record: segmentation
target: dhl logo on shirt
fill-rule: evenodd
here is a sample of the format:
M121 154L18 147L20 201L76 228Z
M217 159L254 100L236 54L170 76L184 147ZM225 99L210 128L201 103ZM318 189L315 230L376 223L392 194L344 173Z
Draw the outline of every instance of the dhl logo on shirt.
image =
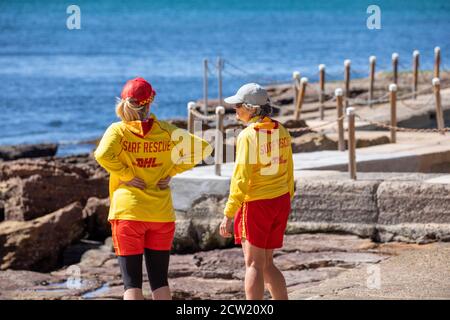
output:
M136 158L136 163L134 164L138 167L143 168L153 168L162 166L162 163L156 163L156 157L152 157L150 158Z
M171 141L158 141L142 142L138 142L123 140L122 145L123 151L130 153L155 153L166 152L171 150ZM164 164L157 161L157 157L137 157L133 165L140 168L153 168L160 167Z

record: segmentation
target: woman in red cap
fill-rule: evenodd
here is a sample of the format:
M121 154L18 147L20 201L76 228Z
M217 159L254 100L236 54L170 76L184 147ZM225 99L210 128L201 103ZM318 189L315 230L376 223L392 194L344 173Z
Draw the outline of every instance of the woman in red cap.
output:
M144 255L153 299L172 299L167 279L170 253L175 229L175 215L169 185L171 177L193 167L211 154L212 149L207 142L166 122L158 120L154 115L149 113L151 104L155 96L155 92L150 84L142 78L136 78L127 82L122 91L121 97L116 106L116 114L122 120L112 124L106 131L95 152L95 157L99 164L110 173L110 208L108 220L111 222L114 247L118 259L125 288L124 299L144 299L142 292L142 264Z

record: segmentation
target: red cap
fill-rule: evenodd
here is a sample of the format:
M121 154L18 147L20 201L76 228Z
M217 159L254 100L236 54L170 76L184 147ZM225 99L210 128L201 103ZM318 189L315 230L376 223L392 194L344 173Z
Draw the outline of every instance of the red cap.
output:
M144 105L152 102L156 94L151 85L144 79L139 77L128 81L125 85L122 90L121 97L122 99L131 98L135 99L139 105Z

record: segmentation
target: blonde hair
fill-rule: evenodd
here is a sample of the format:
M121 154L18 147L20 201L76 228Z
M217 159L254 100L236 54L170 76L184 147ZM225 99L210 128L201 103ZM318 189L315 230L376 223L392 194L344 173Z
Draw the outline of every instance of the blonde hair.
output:
M136 100L132 98L128 98L124 99L117 98L116 109L116 115L123 121L129 121L142 120L146 118L148 114L149 108L149 104L143 105L141 106L137 104Z

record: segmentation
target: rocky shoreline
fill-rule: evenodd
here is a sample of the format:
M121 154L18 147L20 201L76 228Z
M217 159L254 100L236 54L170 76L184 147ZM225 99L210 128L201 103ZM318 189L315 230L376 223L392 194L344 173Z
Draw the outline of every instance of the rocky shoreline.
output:
M80 262L49 273L10 270L0 271L0 299L47 299L51 300L82 299L122 299L123 286L117 261L112 250L111 241L109 237L99 248L86 251L83 255ZM350 269L368 265L372 265L389 258L390 254L380 250L378 245L367 239L361 239L355 236L320 234L308 235L288 235L285 239L285 247L277 252L275 260L285 275L289 292L317 285ZM169 279L174 299L224 299L229 300L244 299L243 282L244 262L241 248L224 249L200 252L194 254L172 255L169 270ZM143 287L146 298L151 299L148 281L144 272L144 282Z
M108 178L106 172L98 166L90 156L77 156L79 157L57 158L23 159L11 161L0 162L0 203L2 203L2 216L4 221L0 223L0 269L11 268L33 270L52 270L58 265L58 261L64 249L70 244L83 238L97 240L102 240L110 234L107 216Z
M350 235L317 233L312 234L286 235L284 248L275 252L275 261L285 276L290 299L322 299L409 298L430 298L449 299L450 293L445 283L449 273L447 255L450 249L448 243L440 243L436 246L407 244L395 242L382 244ZM97 247L84 252L79 262L48 273L19 270L0 271L0 300L9 299L38 300L122 300L123 285L117 260L112 250L111 238L107 238L104 243L99 243ZM172 254L169 269L169 280L174 300L218 299L223 300L241 300L245 298L243 288L244 262L241 248L229 248L219 250L205 251L192 254ZM150 288L144 267L143 293L146 299L151 299ZM267 291L264 298L270 298ZM427 273L426 268L430 268L431 273Z
M0 146L0 160L15 160L23 158L29 158L50 157L55 156L58 148L58 144L52 143L54 144L39 144L7 146Z

